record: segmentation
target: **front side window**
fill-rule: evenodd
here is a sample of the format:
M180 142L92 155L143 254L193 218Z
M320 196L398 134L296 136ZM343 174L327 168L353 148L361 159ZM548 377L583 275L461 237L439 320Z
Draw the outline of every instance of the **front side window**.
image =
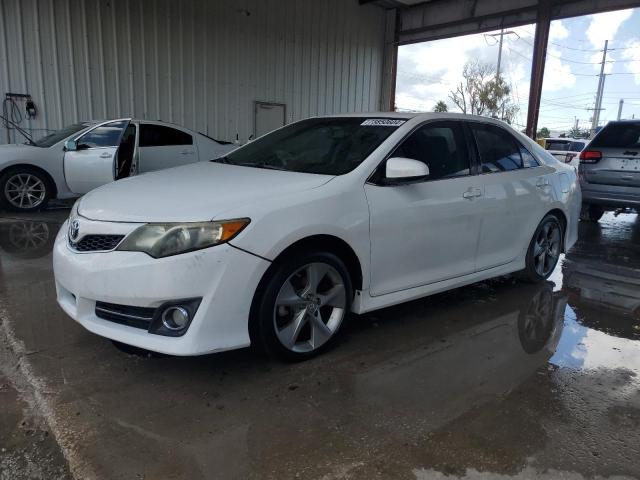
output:
M489 173L509 171L523 168L523 162L521 152L521 147L511 135L502 129L491 125L471 124L471 128L475 137L481 164L481 173Z
M129 122L127 121L116 121L99 126L90 131L78 139L77 143L79 149L110 147L118 146L124 130Z
M429 180L434 180L470 175L470 160L467 150L463 132L460 124L449 121L449 123L428 124L421 127L410 135L394 152L391 156L408 158L421 161L429 167Z
M161 125L149 124L140 124L140 136L139 147L146 147L167 146L184 145L193 145L193 139L192 135L177 129Z
M250 167L283 170L307 173L334 175L342 175L356 168L390 135L406 120L402 119L369 119L365 117L331 117L304 120L282 128L263 136L215 161Z

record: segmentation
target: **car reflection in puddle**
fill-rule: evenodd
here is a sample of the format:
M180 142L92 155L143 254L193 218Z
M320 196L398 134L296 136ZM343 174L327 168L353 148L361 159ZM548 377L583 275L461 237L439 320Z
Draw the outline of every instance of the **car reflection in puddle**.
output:
M13 257L20 259L33 259L42 257L49 254L52 249L56 234L58 230L58 225L42 221L17 220L12 222L0 223L0 249Z

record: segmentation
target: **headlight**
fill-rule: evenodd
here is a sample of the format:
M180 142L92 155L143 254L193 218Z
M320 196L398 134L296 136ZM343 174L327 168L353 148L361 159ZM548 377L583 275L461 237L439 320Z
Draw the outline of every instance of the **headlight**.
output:
M248 218L222 221L191 223L173 223L147 224L138 228L125 238L117 249L121 251L137 251L144 252L155 258L159 258L188 252L217 245L228 241L237 235L250 222Z

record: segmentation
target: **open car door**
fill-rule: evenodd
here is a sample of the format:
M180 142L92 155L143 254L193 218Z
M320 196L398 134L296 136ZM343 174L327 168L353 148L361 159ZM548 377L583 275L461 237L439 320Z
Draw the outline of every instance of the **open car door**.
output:
M67 185L72 192L79 194L83 194L102 185L116 180L116 163L119 146L124 132L129 124L129 120L119 120L102 124L85 133L67 146L64 156L64 172Z

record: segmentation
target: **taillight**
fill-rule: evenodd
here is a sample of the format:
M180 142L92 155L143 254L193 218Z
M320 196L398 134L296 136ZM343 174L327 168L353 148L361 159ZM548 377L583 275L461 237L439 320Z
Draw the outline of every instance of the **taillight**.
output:
M579 158L581 163L591 164L596 163L602 158L602 153L599 151L587 150L583 150L580 154Z

